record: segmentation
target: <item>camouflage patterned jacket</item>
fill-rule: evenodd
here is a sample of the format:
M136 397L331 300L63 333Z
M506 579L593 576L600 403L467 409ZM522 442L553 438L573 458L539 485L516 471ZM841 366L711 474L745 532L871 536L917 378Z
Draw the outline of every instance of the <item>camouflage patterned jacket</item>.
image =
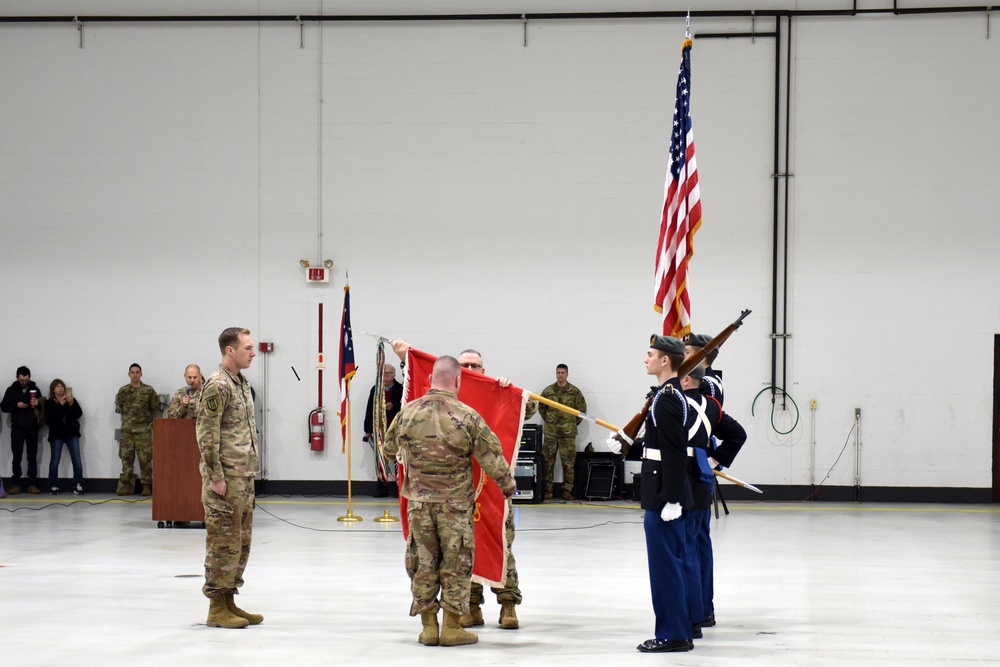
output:
M555 436L569 437L577 435L577 426L583 419L541 403L538 409L543 421L543 433ZM576 387L568 382L563 388L554 383L543 390L541 396L575 409L581 412L586 412L587 408L585 399L581 391Z
M225 367L221 367L209 377L202 389L196 427L197 438L201 455L200 469L202 476L217 481L230 477L253 477L259 472L256 439L257 435L253 399L248 381L240 372L234 377Z
M154 389L143 382L138 388L128 384L120 388L115 399L116 412L121 413L122 417L122 431L137 433L151 432L153 418L160 414L160 400Z
M167 417L172 419L181 418L187 418L196 419L198 414L200 402L201 390L191 390L188 386L178 390L172 397L167 409ZM183 405L183 400L184 396L191 396L187 406Z
M459 401L454 393L431 388L424 396L404 406L388 430L384 450L386 457L398 457L406 467L406 475L402 490L403 496L412 501L433 502L455 501L472 503L474 499L474 484L471 457L475 457L485 473L496 481L501 490L508 492L516 488L510 467L503 458L501 444L480 415L473 409Z

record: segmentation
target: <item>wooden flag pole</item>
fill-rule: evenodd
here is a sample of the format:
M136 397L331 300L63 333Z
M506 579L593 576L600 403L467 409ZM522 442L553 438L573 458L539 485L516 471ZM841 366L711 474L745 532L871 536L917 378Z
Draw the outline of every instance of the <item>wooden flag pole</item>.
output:
M617 433L622 433L622 429L608 422L601 420L575 409L534 393L528 392L530 397L540 402L567 413L592 422ZM758 493L764 493L760 489L748 483L738 479L720 471L713 470L713 473L717 476L738 485Z

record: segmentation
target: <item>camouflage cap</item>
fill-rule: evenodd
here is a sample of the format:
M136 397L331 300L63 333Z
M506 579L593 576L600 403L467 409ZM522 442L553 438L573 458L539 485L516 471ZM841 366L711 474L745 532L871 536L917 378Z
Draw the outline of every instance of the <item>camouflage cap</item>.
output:
M692 378L698 380L703 380L705 373L705 367L700 363L694 367L688 374Z
M694 347L703 348L711 341L711 337L701 334L692 334L687 335L685 338L685 344Z
M655 334L651 336L649 346L654 349L670 354L683 355L685 350L684 342L677 338L667 336L663 336Z

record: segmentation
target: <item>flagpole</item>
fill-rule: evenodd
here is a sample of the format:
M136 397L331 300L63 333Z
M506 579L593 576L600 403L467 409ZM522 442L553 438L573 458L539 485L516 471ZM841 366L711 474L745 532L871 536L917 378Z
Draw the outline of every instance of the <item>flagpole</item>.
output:
M342 522L359 522L363 519L354 515L352 502L352 458L350 397L349 388L351 379L356 371L350 322L349 301L349 281L345 272L344 305L340 334L341 344L340 373L342 396L341 420L343 439L347 455L347 514L337 518Z
M542 396L534 393L528 392L530 397L542 403L564 412L586 420L620 434L624 435L623 429L575 409ZM758 493L764 493L760 489L748 483L720 471L712 470L715 475L743 487Z
M347 501L348 507L347 514L338 518L338 521L345 522L359 522L363 520L362 517L354 515L352 507L352 457L351 434L351 416L349 392L347 402L347 443L346 447L347 455Z

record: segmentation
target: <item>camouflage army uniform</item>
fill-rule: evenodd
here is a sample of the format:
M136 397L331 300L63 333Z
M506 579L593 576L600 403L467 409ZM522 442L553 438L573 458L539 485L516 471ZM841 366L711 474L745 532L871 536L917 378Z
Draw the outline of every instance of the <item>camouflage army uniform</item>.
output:
M119 478L118 493L131 493L135 482L134 467L135 459L138 458L141 483L145 486L152 486L152 420L160 413L160 399L151 386L141 383L139 388L129 384L120 388L115 399L116 411L122 415L121 436L119 444L119 455L122 462L122 471Z
M474 490L471 459L474 455L484 472L496 481L501 490L511 493L516 486L510 468L504 459L500 443L479 414L458 400L453 392L431 389L422 397L405 406L386 433L385 453L389 457L397 456L407 468L401 494L408 499L409 536L405 562L411 581L412 602L410 616L436 612L440 607L459 615L467 613L475 545L473 533Z
M504 583L503 587L492 587L491 591L495 594L499 603L512 602L517 605L522 604L523 598L519 585L519 579L514 555L512 551L512 544L515 538L515 527L512 500L508 499L507 517L505 523L506 561L506 567ZM470 604L481 605L485 602L484 589L482 584L473 581L470 590ZM533 399L528 399L525 406L524 419L529 419L536 413L539 403Z
M207 379L202 391L196 430L201 457L200 468L203 482L202 501L205 511L206 539L205 582L203 593L210 598L236 592L243 583L243 575L249 556L252 537L252 515L255 504L254 479L259 470L256 442L257 435L253 400L249 384L241 372L234 376L225 367L221 367ZM225 479L226 490L224 498L210 488L210 482Z
M545 493L547 498L552 496L554 467L557 451L560 456L563 468L563 491L566 496L572 495L575 472L577 426L583 419L541 403L538 410L543 420L543 453L546 465ZM562 388L555 383L545 388L540 395L544 397L582 412L586 412L586 401L581 391L569 382Z
M201 390L193 390L189 387L185 387L180 389L173 395L167 409L167 417L172 419L181 418L187 418L196 419L198 414L200 402ZM183 400L184 396L191 396L187 406L183 405Z

